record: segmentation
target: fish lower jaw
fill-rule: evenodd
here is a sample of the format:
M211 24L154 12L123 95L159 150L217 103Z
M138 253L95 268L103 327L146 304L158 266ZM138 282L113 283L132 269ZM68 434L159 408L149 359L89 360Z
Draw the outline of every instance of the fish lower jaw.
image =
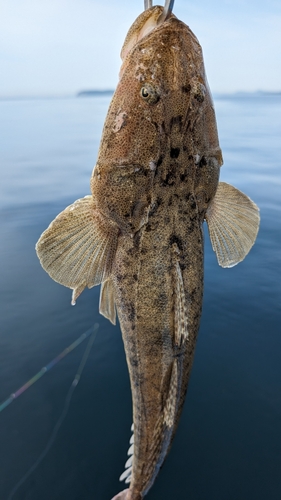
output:
M112 498L111 500L142 500L143 496L139 493L135 493L129 489L125 489Z

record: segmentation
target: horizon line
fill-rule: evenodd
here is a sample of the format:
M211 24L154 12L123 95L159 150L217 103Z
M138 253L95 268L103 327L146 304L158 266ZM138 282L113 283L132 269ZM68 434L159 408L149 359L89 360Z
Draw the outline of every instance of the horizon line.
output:
M106 95L110 95L114 93L115 89L86 89L88 90L83 90L72 93L67 93L39 94L29 94L25 95L21 94L13 95L0 95L0 101L13 100L30 100L59 99L82 98ZM238 90L236 91L212 91L211 94L215 97L231 96L256 95L258 94L272 96L281 95L281 90L255 90L251 91L245 90Z

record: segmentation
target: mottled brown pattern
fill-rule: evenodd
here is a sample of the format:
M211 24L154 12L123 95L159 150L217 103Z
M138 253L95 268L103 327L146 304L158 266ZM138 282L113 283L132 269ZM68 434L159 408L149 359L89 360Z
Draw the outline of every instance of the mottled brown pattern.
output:
M203 242L202 225L205 218L208 222L211 238L221 266L233 265L243 259L253 245L258 229L259 218L257 206L242 193L222 182L216 196L222 156L218 141L214 109L205 74L201 47L191 30L174 16L158 26L157 21L162 11L162 7L154 7L141 14L129 31L122 52L123 61L119 83L110 105L103 132L98 158L91 179L92 196L79 200L62 212L42 235L36 247L42 265L53 279L73 289L73 301L84 288L102 283L100 312L115 323L115 307L120 321L130 376L133 401L134 445L133 459L127 461L129 489L117 495L114 500L141 500L151 487L171 445L184 402L195 346L201 313L203 288Z
M203 206L197 202L197 194L204 189L210 201L213 197L217 187L221 158L213 107L205 76L201 47L193 34L184 23L173 17L134 45L123 63L122 75L109 109L99 155L91 184L94 197L106 216L111 216L122 229L112 272L116 303L122 331L132 386L134 422L134 455L132 477L128 499L142 498L151 486L168 451L182 408L192 361L201 312L203 285L203 248L202 225L204 214ZM179 302L177 291L181 288L176 277L179 266L184 286L187 315L188 338L179 345L175 342L176 308ZM159 97L155 103L144 101L140 90L148 84L155 89ZM121 110L126 114L126 124L118 133L114 133L114 123ZM172 370L177 376L177 396L174 389L175 382L171 380ZM166 413L169 403L173 417L173 426ZM136 22L141 27L141 19L148 19L146 11ZM207 158L206 166L199 165L202 157ZM178 264L175 260L175 247L178 252Z

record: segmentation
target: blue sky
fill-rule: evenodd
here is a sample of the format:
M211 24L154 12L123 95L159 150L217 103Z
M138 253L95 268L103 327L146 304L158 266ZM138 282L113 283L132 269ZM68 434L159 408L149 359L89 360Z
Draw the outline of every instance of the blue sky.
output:
M0 0L0 96L62 95L75 93L79 90L97 88L115 88L118 78L120 63L120 50L128 28L143 9L143 0ZM202 44L209 84L214 92L227 92L264 90L281 91L281 0L175 0L174 13L192 29Z

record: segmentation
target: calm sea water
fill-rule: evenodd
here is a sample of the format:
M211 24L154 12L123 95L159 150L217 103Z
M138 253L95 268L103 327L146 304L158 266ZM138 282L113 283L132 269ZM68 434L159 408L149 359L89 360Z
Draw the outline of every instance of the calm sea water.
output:
M89 179L96 157L102 127L110 96L88 98L0 101L1 172L0 193L1 235L0 240L1 309L0 324L0 402L4 400L98 320L100 329L79 384L73 396L68 414L53 446L42 463L14 495L14 500L108 500L124 486L117 481L126 460L131 422L131 399L128 375L119 326L115 327L98 314L99 288L84 291L74 308L70 306L71 292L52 281L41 268L34 249L37 239L57 213L74 200L89 193ZM280 299L281 229L281 97L258 95L216 97L215 102L221 144L225 160L220 179L231 183L246 193L259 205L261 212L261 227L256 243L246 260L231 270L218 267L206 232L205 290L202 320L190 384L180 425L170 454L155 484L147 498L151 500L179 499L200 500L281 500L281 317ZM82 344L0 414L0 499L6 500L11 490L42 452L62 411L66 394L75 375L86 345Z

